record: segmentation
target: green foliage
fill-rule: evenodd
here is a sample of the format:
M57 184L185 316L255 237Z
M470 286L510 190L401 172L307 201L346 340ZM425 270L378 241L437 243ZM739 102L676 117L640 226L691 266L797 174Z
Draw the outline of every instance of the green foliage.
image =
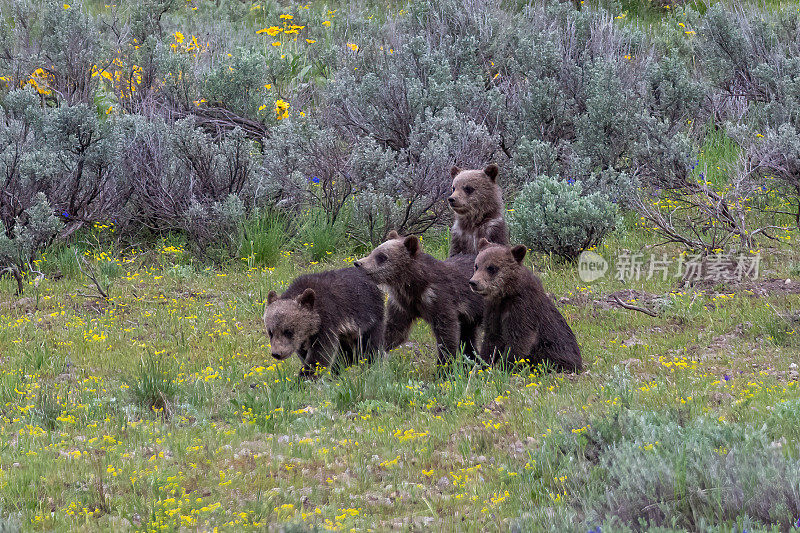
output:
M214 259L231 258L238 252L237 246L241 240L239 235L245 216L245 211L243 203L236 194L230 194L222 201L217 201L207 207L194 199L186 214L185 226L190 239L198 246L197 251L199 255Z
M800 445L800 400L787 400L776 405L771 415L765 424L770 437L778 441L783 438L786 439L795 446Z
M575 260L583 250L597 246L606 235L618 225L617 207L599 192L584 195L581 181L571 182L543 176L525 185L514 201L513 210L509 215L509 223L513 242L522 243L533 251L546 253L551 252L567 260Z
M237 114L245 116L257 116L261 102L261 96L266 79L263 55L255 51L241 48L233 51L230 57L220 63L210 72L205 75L203 93L207 99L216 102L224 102L226 107Z
M19 294L23 292L22 274L30 270L30 266L36 255L48 245L58 233L62 226L61 222L55 217L44 193L39 193L36 197L35 203L25 211L23 215L16 218L15 223L9 234L0 231L0 269L11 271L17 281Z
M245 220L241 222L239 230L240 240L239 249L241 254L256 265L274 267L280 258L289 241L288 230L289 226L287 218L282 212L265 209L252 211Z
M44 265L46 269L52 270L69 279L77 279L80 274L79 263L76 254L76 248L72 246L67 246L62 244L58 244L50 247L47 251L47 260Z
M151 354L142 357L135 373L128 379L127 383L129 392L135 403L140 407L150 410L160 411L167 415L179 390L177 379L177 372L174 361L171 356L164 354L162 356Z
M606 1L586 4L578 11L573 3L539 2L522 6L490 0L394 3L389 9L370 2L344 11L326 5L241 5L234 2L201 2L190 7L176 0L148 0L118 9L95 2L87 5L16 0L0 22L0 74L8 84L1 97L5 121L0 122L0 174L6 177L0 203L0 218L8 229L42 191L71 232L88 223L114 221L125 235L184 231L208 259L223 260L241 253L241 236L225 203L231 194L239 198L244 214L278 205L288 214L325 211L326 224L336 225L346 210L344 232L362 244L376 245L391 228L410 234L448 225L449 166L476 167L496 161L507 199L540 176L562 176L582 182L584 196L597 192L625 207L637 206L637 188L649 197L669 188L686 197L699 174L696 151L710 151L714 143L735 138L747 160L741 168L710 168L713 184L722 186L735 172L748 174L736 193L755 206L764 206L763 191L783 195L796 214L800 205L795 153L800 101L795 88L800 71L797 55L800 18L793 7L764 12L749 7L693 5L670 11L655 3ZM628 21L633 16L662 20L651 31ZM731 226L720 214L703 218L714 227ZM699 126L712 120L721 131L704 132ZM748 246L754 233L737 226ZM735 156L733 146L716 147ZM276 114L278 100L289 108Z
M363 410L367 412L381 410L391 412L408 406L416 398L416 391L419 387L419 381L407 377L408 369L400 362L390 360L378 362L371 365L357 365L346 368L338 375L336 381L331 383L328 391L333 405L341 412Z
M346 230L347 226L346 213L340 213L339 219L333 219L320 208L315 208L306 214L297 231L297 248L303 250L308 256L310 260L316 262L325 260L334 253L346 254L351 245L348 241Z
M623 410L610 417L579 422L580 428L566 426L564 432L549 439L534 456L537 466L529 481L541 479L543 483L568 494L580 520L589 528L601 524L616 528L626 527L702 529L712 525L735 525L744 520L756 527L769 527L776 523L783 531L795 524L800 508L795 488L800 480L800 463L797 457L786 456L763 430L701 418L681 424L679 414ZM559 480L562 471L567 475Z
M29 349L24 350L22 356L22 363L25 370L32 374L45 374L58 375L63 370L65 363L63 355L56 353L46 344L42 344Z
M296 376L291 376L282 367L273 383L256 386L251 390L238 394L236 398L230 399L230 403L238 415L254 421L261 431L272 433L279 431L285 431L287 425L298 418L298 414L293 412L297 409L304 397L303 388Z
M51 431L55 429L59 423L57 419L60 415L62 410L60 406L53 386L49 384L45 384L39 391L37 396L35 405L33 410L33 414L37 419L38 424Z

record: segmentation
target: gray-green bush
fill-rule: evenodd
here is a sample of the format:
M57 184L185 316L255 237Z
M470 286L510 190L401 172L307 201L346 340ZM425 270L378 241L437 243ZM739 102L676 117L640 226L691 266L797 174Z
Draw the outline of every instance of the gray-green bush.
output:
M615 228L618 222L617 206L600 192L584 194L582 182L542 176L526 184L514 200L513 209L509 214L509 224L513 242L523 244L533 251L547 253L551 252L565 260L575 260L581 252L598 244L606 234Z
M186 16L191 7L174 0L125 1L120 9L26 0L11 0L0 21L0 75L7 84L0 92L0 180L6 194L0 195L0 217L7 231L42 191L71 234L92 222L114 220L122 234L183 231L199 244L228 247L228 257L240 253L230 217L219 207L235 194L245 215L255 208L278 208L290 213L325 212L327 224L337 225L346 211L346 233L361 243L377 244L391 228L411 234L448 225L450 214L443 201L449 190L449 166L477 167L493 161L501 166L501 181L510 200L529 183L554 175L581 182L584 197L597 193L625 208L638 208L667 190L693 195L702 125L712 123L735 135L745 157L736 192L752 203L766 190L784 195L800 213L794 137L800 129L800 97L795 89L800 72L800 16L791 6L770 12L718 3L706 10L685 6L666 16L654 32L615 19L617 4L586 5L579 11L570 3L544 1L518 6L497 0L410 2L395 12L351 5L330 17L324 4L301 9L266 2L257 9L224 1ZM288 10L295 16L277 38L262 32ZM708 212L703 220L718 227L730 226L725 213ZM668 228L664 236L695 248L706 244L684 237ZM761 232L737 226L732 231L747 234L747 245ZM555 253L571 257L584 243L574 243ZM278 99L288 103L288 116L275 111ZM657 223L652 212L641 209L642 215Z
M552 435L534 456L536 467L527 480L536 488L540 483L554 492L567 491L574 510L574 522L560 525L569 529L577 527L644 530L661 527L695 530L724 526L749 525L754 528L777 528L785 532L795 525L800 514L800 462L795 444L787 450L763 429L702 418L688 423L681 423L679 413L639 412L624 409L609 417L577 422L578 427L565 426L563 433Z
M53 240L62 226L61 222L53 215L53 211L44 193L39 193L35 199L35 203L16 219L10 235L0 231L0 272L7 270L13 275L17 283L17 291L19 295L24 291L23 274L29 273L32 269L31 265L36 255L40 251Z

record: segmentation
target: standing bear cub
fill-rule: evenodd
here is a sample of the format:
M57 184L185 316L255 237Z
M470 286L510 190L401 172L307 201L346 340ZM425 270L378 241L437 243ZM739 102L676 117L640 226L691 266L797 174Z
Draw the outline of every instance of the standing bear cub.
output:
M492 364L501 361L506 363L527 360L533 365L548 361L561 371L581 371L582 361L578 344L571 329L544 290L540 279L522 264L527 251L526 247L521 245L511 247L493 244L482 238L479 244L479 252L474 265L474 274L469 282L471 289L485 298L484 339L480 355L485 362Z
M465 354L471 356L475 354L475 335L483 318L483 299L469 290L468 280L472 272L473 256L459 255L442 262L421 251L420 240L416 236L401 237L393 230L385 242L373 250L370 255L355 262L354 266L362 270L376 283L388 288L389 295L385 339L387 350L394 348L407 340L412 323L420 317L430 324L437 342L439 365L445 365L463 344Z
M319 367L329 367L333 370L355 363L362 354L371 362L377 352L382 349L384 328L384 299L381 290L360 271L355 267L303 275L297 278L280 297L273 291L269 292L263 320L270 339L272 356L281 361L296 352L303 362L303 367L300 372L300 377L313 377Z
M508 230L503 216L504 206L501 189L497 183L499 169L497 165L491 164L482 170L463 170L454 165L451 169L452 185L452 194L448 198L449 205L456 215L454 224L451 230L451 245L449 255L466 254L478 254L477 245L482 237L492 242L505 245L509 243Z

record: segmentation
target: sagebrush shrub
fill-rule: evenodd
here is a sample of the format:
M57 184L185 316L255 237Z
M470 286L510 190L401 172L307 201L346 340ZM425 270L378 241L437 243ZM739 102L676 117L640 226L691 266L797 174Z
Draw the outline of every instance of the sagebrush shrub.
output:
M563 180L541 175L539 178L526 184L519 193L513 203L513 210L509 214L509 223L513 242L523 244L534 251L554 254L568 260L573 260L584 250L598 245L601 241L618 223L617 206L598 191L584 195L582 182L571 180Z
M380 16L352 6L332 18L322 6L305 6L275 35L263 32L285 8L268 2L255 10L227 2L186 17L176 0L146 0L126 9L94 12L80 5L11 0L0 23L0 81L4 82L0 128L0 176L4 176L0 218L8 229L42 191L72 233L91 222L113 220L123 232L191 231L193 237L236 248L236 239L208 233L228 227L224 221L213 221L215 205L235 193L246 210L279 205L295 214L322 209L332 225L347 211L347 234L364 244L377 244L390 228L413 234L448 224L450 213L443 202L449 187L449 166L475 167L497 162L508 198L541 175L580 180L584 197L597 192L622 206L640 208L637 196L658 197L665 188L691 196L702 128L710 119L729 132L739 128L747 185L736 187L754 207L763 205L749 192L757 187L799 205L792 139L800 129L800 99L795 85L800 73L800 15L790 6L769 12L744 6L714 5L704 12L687 7L664 21L655 35L614 19L621 6L612 1L576 10L572 4L546 1L517 6L496 0L417 2ZM702 245L673 227L665 235L690 247ZM724 214L710 213L703 220L715 227L730 225ZM200 214L209 222L200 230L186 226ZM749 245L757 228L741 241Z
M122 140L117 171L119 192L120 196L126 199L124 207L117 215L117 224L124 230L135 230L143 227L158 231L182 230L185 215L191 203L190 181L174 149L172 128L162 119L157 117L149 120L140 115L126 115L117 120Z
M11 272L17 282L17 292L21 294L23 290L22 274L29 271L31 263L39 252L53 240L63 226L58 218L54 216L53 211L44 193L39 193L36 197L35 202L32 206L25 210L23 214L15 219L15 224L10 230L0 231L0 272L7 270Z
M239 252L239 247L245 214L244 204L236 194L230 194L222 201L217 201L207 206L194 199L186 213L185 227L187 234L195 246L198 255L214 260L234 258Z
M567 426L562 434L554 434L533 457L537 464L532 480L539 478L547 487L553 479L553 490L564 490L568 496L567 502L575 514L559 513L558 520L572 520L558 525L564 528L607 526L611 529L649 530L660 527L700 530L715 526L749 523L755 528L770 528L776 525L781 530L788 530L795 524L800 513L800 496L797 492L800 473L796 444L783 451L763 429L705 418L682 423L680 414L673 412L640 412L623 409L609 416L575 423L580 427Z

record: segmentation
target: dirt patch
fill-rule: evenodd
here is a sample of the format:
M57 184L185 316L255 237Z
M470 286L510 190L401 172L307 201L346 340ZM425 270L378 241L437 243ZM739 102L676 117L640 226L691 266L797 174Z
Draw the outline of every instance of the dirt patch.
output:
M752 296L757 297L780 295L800 294L800 282L788 278L784 279L776 278L771 279L761 280L751 282L743 283L736 287L736 292L742 292L751 293Z
M722 293L736 293L754 297L762 297L800 294L800 281L780 278L773 278L763 280L747 281L740 283L718 283L712 286L696 284L692 287L696 292L711 295ZM648 309L654 309L668 295L650 293L645 291L633 289L627 289L608 294L600 299L593 299L589 293L574 295L575 296L556 298L557 303L561 305L585 306L592 305L596 308L607 310L624 308L617 303L617 298L623 302ZM713 309L714 305L709 303L708 308Z
M24 297L17 300L13 300L4 302L0 302L0 311L20 310L24 313L28 314L32 312L36 309L36 302L35 298L29 297Z

